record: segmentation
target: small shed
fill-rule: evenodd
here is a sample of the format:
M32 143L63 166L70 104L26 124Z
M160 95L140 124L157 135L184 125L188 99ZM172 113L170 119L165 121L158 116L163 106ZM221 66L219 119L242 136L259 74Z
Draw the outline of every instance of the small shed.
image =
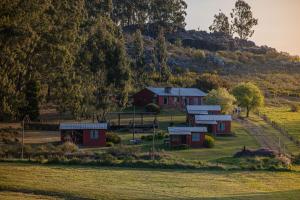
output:
M203 127L203 126L207 127L208 132L215 134L231 134L231 128L232 116L230 115L196 115L195 118L195 125Z
M168 130L170 137L170 146L173 147L184 145L186 145L190 147L197 148L202 147L205 139L205 133L207 133L207 128L205 127L169 127Z
M59 127L61 135L61 141L64 142L69 141L73 142L78 145L89 147L101 147L106 146L106 139L107 123L61 123Z
M219 105L187 105L186 107L187 123L191 125L193 125L195 121L195 115L217 115L221 114L221 106Z

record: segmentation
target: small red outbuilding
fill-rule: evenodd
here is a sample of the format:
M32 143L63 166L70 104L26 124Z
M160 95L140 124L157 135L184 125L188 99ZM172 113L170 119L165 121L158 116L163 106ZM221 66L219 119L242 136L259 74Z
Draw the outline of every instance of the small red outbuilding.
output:
M63 142L70 141L75 143L75 144L84 146L89 147L102 147L106 146L106 136L107 124L105 123L61 123L59 129L60 129L61 137L61 141Z
M195 125L195 116L198 115L220 115L221 113L221 106L219 105L188 105L186 108L187 119L187 123L190 125Z
M205 139L205 133L207 133L207 128L205 127L169 127L168 130L170 137L170 146L173 147L184 145L186 145L190 147L197 148L202 147Z
M195 118L195 124L193 125L203 127L203 126L207 127L209 133L212 133L216 135L222 135L231 134L231 125L232 119L231 115L196 115Z

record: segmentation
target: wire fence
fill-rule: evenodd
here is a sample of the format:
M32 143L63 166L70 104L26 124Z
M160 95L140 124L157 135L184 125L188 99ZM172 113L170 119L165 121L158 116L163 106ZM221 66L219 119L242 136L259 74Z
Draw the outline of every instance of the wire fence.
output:
M292 135L287 131L285 127L284 127L278 123L272 120L266 115L261 113L257 113L259 117L260 117L266 122L271 125L271 126L277 130L283 135L285 136L291 141L298 147L300 148L300 140L296 137Z

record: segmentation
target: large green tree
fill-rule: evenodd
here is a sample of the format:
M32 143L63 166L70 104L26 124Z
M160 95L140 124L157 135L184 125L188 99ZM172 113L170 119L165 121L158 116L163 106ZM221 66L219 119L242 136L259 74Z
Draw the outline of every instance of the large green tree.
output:
M211 90L205 98L205 103L209 105L220 105L223 113L228 114L232 112L234 108L234 104L236 100L235 97L228 92L227 89L223 88L217 88L219 89L215 89Z
M258 19L254 18L252 13L251 8L249 4L243 0L237 0L235 4L235 8L233 9L231 13L232 23L232 29L234 33L237 33L240 38L241 39L245 39L245 40L252 36L254 33L253 27L257 25L258 23Z
M264 96L262 92L257 86L252 83L248 82L249 83L241 83L239 84L235 87L234 88L232 92L236 99L238 105L246 109L246 116L249 117L249 112L262 106L263 106L264 102Z
M215 15L214 18L213 24L209 27L209 30L212 32L220 32L224 33L228 35L232 35L232 32L230 23L228 18L224 13L220 11L220 13Z

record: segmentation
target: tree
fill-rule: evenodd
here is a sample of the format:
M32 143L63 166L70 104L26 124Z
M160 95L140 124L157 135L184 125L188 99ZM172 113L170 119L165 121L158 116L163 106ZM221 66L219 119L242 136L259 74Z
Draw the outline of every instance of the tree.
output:
M215 89L211 90L205 98L205 100L206 104L211 105L220 105L222 109L222 112L227 114L232 112L234 108L234 104L236 100L235 97L228 92L227 89L223 88L217 88L219 89Z
M232 22L232 28L233 32L238 34L240 38L245 40L252 36L254 33L253 27L257 25L258 23L258 19L254 18L251 9L250 5L248 4L243 0L238 0L235 4L235 8L233 9L231 14Z
M23 107L21 112L22 114L21 118L24 118L27 114L31 120L36 120L39 116L39 100L38 98L39 88L38 84L36 80L32 79L31 81L30 79L26 85L25 97L26 101L26 105Z
M251 110L256 109L264 105L264 97L261 91L257 86L253 84L248 82L249 83L241 83L236 86L233 90L232 92L236 99L238 105L244 108L246 108L246 116L249 117L249 114Z
M133 79L136 83L136 85L139 85L140 87L145 80L147 78L144 76L145 72L145 63L144 44L143 37L140 30L137 30L135 34L134 33L133 50L133 54L132 56L134 60L133 66L134 64L133 76L134 74L134 79Z
M197 78L196 83L194 86L194 87L198 88L203 91L206 92L208 92L214 89L222 88L227 88L229 87L227 82L220 77L219 75L215 74L208 73L204 73Z
M214 19L213 23L209 28L210 31L213 32L220 32L224 33L228 35L232 35L231 27L229 21L228 17L222 12L220 10L220 13L216 15L214 15Z
M164 35L164 31L161 29L158 36L156 40L154 52L156 65L158 66L160 78L160 81L168 81L171 75L171 71L168 65L167 66L167 61L168 57L166 43Z

